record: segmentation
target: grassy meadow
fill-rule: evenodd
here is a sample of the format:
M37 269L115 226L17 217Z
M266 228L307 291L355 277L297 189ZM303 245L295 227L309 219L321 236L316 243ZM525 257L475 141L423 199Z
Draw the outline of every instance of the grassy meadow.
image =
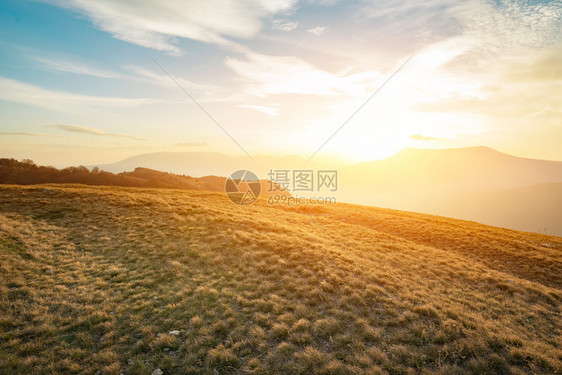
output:
M314 206L272 206L263 198L251 206L236 206L224 194L199 191L59 185L20 186L4 185L0 189L0 374L150 374L157 369L167 374L562 374L561 308L562 304L562 238L503 229L448 218L346 204Z

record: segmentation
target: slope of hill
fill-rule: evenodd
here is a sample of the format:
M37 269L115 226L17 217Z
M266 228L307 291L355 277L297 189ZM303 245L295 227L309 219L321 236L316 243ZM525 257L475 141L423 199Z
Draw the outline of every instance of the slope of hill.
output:
M146 182L146 187L158 187L182 189L195 190L223 191L226 178L224 177L212 176L206 176L198 178L187 176L182 176L141 167L137 167L131 172L125 172L118 174L123 176L135 178Z
M550 236L506 230L454 219L353 205L295 206L271 206L263 198L251 206L233 205L223 194L186 190L90 187L66 185L12 186L0 186L0 328L0 367L5 374L26 373L149 374L159 368L165 374L285 373L306 374L392 374L435 373L439 374L560 373L562 369L560 306L562 302L562 239Z
M64 168L60 170L53 167L37 166L30 160L18 161L14 159L1 158L0 163L0 183L7 184L28 184L51 183L76 183L92 185L171 188L218 191L222 191L226 178L222 177L210 176L199 178L172 174L144 168L137 168L133 171L116 174L96 169L89 170L84 166Z

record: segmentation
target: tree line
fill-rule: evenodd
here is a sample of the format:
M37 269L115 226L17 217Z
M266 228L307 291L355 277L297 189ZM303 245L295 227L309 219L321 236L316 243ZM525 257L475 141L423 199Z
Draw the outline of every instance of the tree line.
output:
M49 183L73 183L89 185L102 185L132 187L157 187L187 189L202 189L217 190L215 177L195 178L142 168L138 168L133 172L125 172L116 174L101 170L97 166L90 170L83 166L75 166L59 169L49 166L38 166L32 160L26 159L20 161L9 158L0 158L0 184L16 184L23 185Z

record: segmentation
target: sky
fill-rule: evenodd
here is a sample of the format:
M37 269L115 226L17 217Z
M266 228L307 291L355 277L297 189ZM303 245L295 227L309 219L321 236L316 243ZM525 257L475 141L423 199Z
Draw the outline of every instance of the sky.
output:
M40 164L57 166L105 164L142 153L165 151L220 152L232 155L296 155L319 158L337 157L354 162L383 159L406 147L445 148L485 145L513 155L541 159L562 160L562 1L530 1L436 0L421 1L255 0L240 1L222 0L139 0L121 1L99 0L2 0L0 8L0 157L29 158Z

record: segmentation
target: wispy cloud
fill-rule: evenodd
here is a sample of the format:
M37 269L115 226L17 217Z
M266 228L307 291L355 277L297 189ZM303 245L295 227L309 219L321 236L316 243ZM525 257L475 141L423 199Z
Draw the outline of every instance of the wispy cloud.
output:
M410 140L411 139L418 141L436 141L439 139L434 137L428 136L424 136L420 134L414 134L410 136Z
M177 143L176 146L185 147L204 147L209 146L209 144L205 142L179 142L181 143Z
M291 31L297 28L298 27L298 23L293 21L285 20L274 20L272 23L272 28L276 30L285 31Z
M119 73L107 70L100 69L89 65L83 62L70 61L66 60L50 59L39 57L34 58L37 62L41 63L43 68L50 70L75 74L86 75L97 77L106 78L110 78L112 79L122 77Z
M47 136L47 134L31 132L16 132L4 131L0 131L0 134L3 135L23 136Z
M62 111L66 111L70 108L98 106L103 107L133 107L156 102L154 99L142 98L99 97L51 90L3 77L0 76L0 100L4 100L26 104L34 106Z
M380 74L372 71L368 71L352 74L336 74L320 69L305 61L293 56L272 56L253 53L245 54L245 59L229 58L224 63L242 78L247 85L246 90L250 95L265 96L269 94L297 94L320 95L333 95L345 93L356 93L373 87Z
M122 67L132 74L128 79L164 87L170 87L176 89L178 88L173 81L165 74L156 72L136 65L126 65ZM218 88L214 86L206 84L201 84L178 77L173 78L183 87L190 90L194 90L198 92L203 92L211 90L217 90Z
M235 0L193 0L184 2L176 1L142 0L124 1L100 0L93 2L78 0L47 0L52 4L69 9L85 16L93 21L94 26L111 34L118 39L141 46L174 54L182 53L177 45L177 38L186 38L233 48L241 47L228 37L247 38L256 35L261 28L263 18L292 8L297 0L251 0L242 2Z
M327 29L326 27L318 26L307 30L307 32L311 33L315 35L320 36L324 34Z
M458 60L457 69L462 62L466 70L474 71L476 68L486 70L485 64L507 58L511 55L522 56L520 48L538 49L560 43L560 30L562 26L562 7L558 1L534 1L516 0L498 1L476 0L428 0L423 2L398 0L372 1L364 0L363 5L357 9L355 17L365 23L370 23L378 35L393 35L390 39L404 45L405 49L426 48L432 44L454 39L456 44L468 47ZM387 38L381 38L382 43Z
M123 72L114 71L101 69L84 62L65 60L51 59L47 59L40 57L34 57L35 60L41 63L43 68L54 71L81 75L85 75L104 78L117 79L128 81L135 81L157 86L176 88L175 84L165 75L136 65L128 64L122 66ZM196 92L204 92L212 90L214 91L218 89L217 87L205 84L201 84L178 77L174 77L183 87Z
M510 55L510 50L504 55L492 58L487 54L479 54L469 46L455 52L454 47L439 44L428 47L427 55L447 56L428 77L431 81L421 77L417 82L426 82L425 93L433 91L433 95L428 95L422 98L414 105L413 109L420 112L434 112L476 115L503 121L507 118L519 121L532 116L537 118L536 123L541 121L558 122L562 113L562 98L560 94L562 87L562 54L555 49L518 47L520 55ZM451 44L462 45L462 39L450 40ZM447 93L441 88L447 88Z
M363 21L368 20L373 21L379 31L391 30L393 35L409 35L411 42L422 40L428 42L459 34L457 14L480 0L459 1L455 0L428 0L423 2L398 0L373 1L363 0L363 5L357 9L355 17Z
M540 125L559 123L562 105L560 71L562 56L559 52L562 44L559 31L562 26L562 6L554 2L498 1L469 0L465 1L431 0L424 3L391 0L381 3L370 2L361 10L382 28L388 25L398 32L416 36L407 40L422 46L409 73L404 74L411 84L406 92L413 94L411 109L423 115L452 116L469 119L475 124L487 124L481 129L505 129L508 118L510 126L530 127L535 124Z
M62 124L49 125L56 128L66 131L80 133L89 134L97 136L106 136L113 137L128 138L138 140L146 140L148 139L132 135L117 133L106 132L95 128L88 127L76 125Z
M274 118L279 116L279 109L277 108L267 106L255 105L250 105L242 104L237 107L251 109L262 113Z

